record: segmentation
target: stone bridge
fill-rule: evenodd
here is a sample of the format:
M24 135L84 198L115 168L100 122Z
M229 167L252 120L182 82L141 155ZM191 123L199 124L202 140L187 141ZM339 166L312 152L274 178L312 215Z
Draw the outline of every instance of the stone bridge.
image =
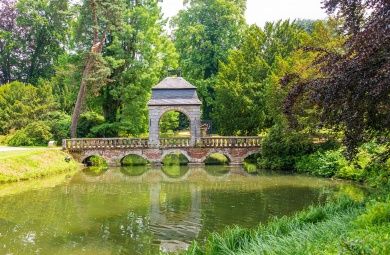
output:
M186 157L190 164L203 164L206 159L213 153L219 153L225 155L229 160L230 165L239 165L243 164L245 158L253 154L260 152L261 137L199 137L193 146L190 138L160 138L158 144L151 144L150 139L128 138L69 139L63 140L63 149L69 152L78 162L83 162L90 157L95 155L104 158L110 166L121 166L122 159L129 155L137 155L147 160L153 164L161 164L164 158L169 154L176 153L180 153Z

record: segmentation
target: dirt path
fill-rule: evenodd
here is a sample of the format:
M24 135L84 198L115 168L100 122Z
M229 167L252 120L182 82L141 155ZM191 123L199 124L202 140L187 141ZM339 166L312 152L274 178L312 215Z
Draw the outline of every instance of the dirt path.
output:
M31 150L31 148L17 147L16 147L0 146L0 154L1 152L16 151L22 151Z

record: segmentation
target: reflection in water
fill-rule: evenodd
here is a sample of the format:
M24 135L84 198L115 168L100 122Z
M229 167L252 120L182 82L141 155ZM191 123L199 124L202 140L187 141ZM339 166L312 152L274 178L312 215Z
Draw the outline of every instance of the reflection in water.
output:
M214 176L222 176L229 173L232 169L228 166L212 165L207 165L205 168L206 171L209 175Z
M254 227L260 222L266 222L270 216L289 215L311 204L323 202L331 191L344 189L332 182L322 179L301 176L285 175L271 175L251 176L241 169L222 168L218 171L215 167L209 168L157 169L139 168L110 169L97 177L81 172L75 175L72 179L55 186L44 185L43 188L25 191L9 195L0 193L0 254L157 254L160 250L171 251L185 248L194 239L203 240L210 231L222 231L226 226L237 225L248 227Z
M149 167L147 166L123 166L125 167L120 167L120 172L128 176L140 176L142 175L149 170Z
M189 168L188 166L184 165L163 165L161 168L164 173L169 177L174 178L182 177L188 172Z
M95 176L99 176L105 173L108 169L108 167L106 166L91 166L83 169L83 171L86 175Z

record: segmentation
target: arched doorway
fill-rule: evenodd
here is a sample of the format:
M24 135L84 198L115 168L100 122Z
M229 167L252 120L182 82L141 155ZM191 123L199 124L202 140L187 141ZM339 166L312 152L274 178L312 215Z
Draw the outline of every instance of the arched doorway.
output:
M160 120L166 112L175 111L184 115L188 118L189 126L190 140L189 145L193 147L201 135L200 133L201 103L197 95L196 87L192 85L180 77L168 77L152 88L152 97L148 104L149 112L149 146L154 147L160 147Z

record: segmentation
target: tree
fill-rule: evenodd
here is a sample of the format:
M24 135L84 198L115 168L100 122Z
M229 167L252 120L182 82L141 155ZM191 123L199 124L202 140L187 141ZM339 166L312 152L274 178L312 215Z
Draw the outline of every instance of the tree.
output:
M162 77L166 75L166 70L177 68L177 54L173 44L164 31L161 11L156 1L128 1L124 10L124 20L120 31L116 31L109 34L110 40L103 54L104 59L108 62L111 70L110 81L100 92L99 100L101 100L103 113L107 122L116 124L112 126L119 127L118 131L128 135L136 135L147 132L148 122L148 112L146 107L150 95L151 87L156 84Z
M98 91L99 88L107 82L110 71L107 67L105 62L101 55L106 39L107 33L114 30L119 25L122 20L121 16L121 12L123 9L123 1L119 0L109 2L101 0L85 0L84 2L83 9L82 24L87 32L85 36L92 38L92 45L89 52L86 55L85 66L83 72L79 91L72 116L71 133L71 137L74 138L77 136L77 124L86 98L88 86L89 84L90 90Z
M17 130L22 128L35 121L45 120L51 110L52 112L56 107L50 86L46 84L39 84L38 86L34 86L15 81L4 85L0 87L0 134L6 134L11 130Z
M240 45L239 49L231 51L226 64L221 64L220 71L218 75L215 92L216 96L214 112L214 118L221 133L229 135L233 134L250 135L258 134L265 121L264 90L264 84L262 81L266 78L269 68L268 64L264 60L261 48L266 40L264 32L253 24L245 33L242 44Z
M66 37L70 15L67 0L20 0L17 2L13 0L0 0L0 8L2 12L0 19L0 84L2 84L16 80L36 84L39 78L49 78L54 74L53 65L56 61L58 56L63 53L67 38Z
M188 2L189 7L179 12L172 22L174 39L175 45L180 57L179 63L185 77L197 87L203 102L203 118L207 119L211 118L212 106L215 96L215 76L219 70L221 62L225 62L228 56L228 51L238 46L241 36L241 32L245 26L244 11L245 13L246 0L193 0Z
M221 133L229 135L234 134L254 135L259 133L265 128L269 127L275 121L276 115L271 112L275 112L281 105L274 105L270 108L271 100L276 100L274 77L285 65L292 66L289 62L292 54L303 42L303 39L309 35L305 32L294 23L287 21L282 22L281 21L274 23L267 23L263 31L255 25L246 30L239 48L231 51L226 64L222 63L217 79L216 88L216 97L214 111L214 116Z
M285 102L285 110L294 124L294 115L299 115L296 105L303 100L318 109L321 124L345 131L345 142L350 156L353 156L357 146L363 141L389 131L390 125L390 29L390 2L383 0L356 0L352 1L336 0L325 0L324 5L329 13L337 13L344 21L343 31L348 35L343 51L331 51L321 48L308 48L321 53L312 66L320 70L321 75L307 80L297 75L288 81L294 84Z

